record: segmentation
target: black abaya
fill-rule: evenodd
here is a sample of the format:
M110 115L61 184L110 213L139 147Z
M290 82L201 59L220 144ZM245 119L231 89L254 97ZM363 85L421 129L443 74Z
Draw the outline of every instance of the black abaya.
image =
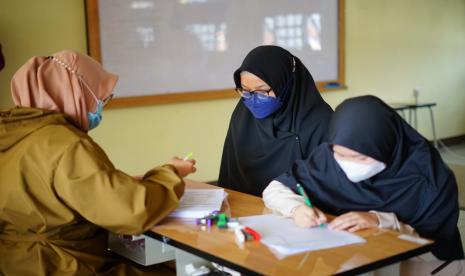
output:
M262 119L256 119L243 103L242 98L238 103L232 115L223 151L219 179L219 186L259 196L270 181L275 177L289 169L295 160L306 158L314 148L325 140L332 110L322 98L315 85L313 78L300 60L282 48L275 46L258 46L247 55L242 64L234 73L234 79L237 87L241 87L240 76L241 71L247 71L257 76L267 83L283 101L282 107L269 117ZM286 85L290 85L288 91L283 95Z
M290 171L276 178L280 182L295 190L296 182L304 186L315 205L327 212L338 215L351 211L371 211L394 212L400 221L410 225L422 236L436 241L432 253L438 258L444 260L463 259L464 256L457 224L459 213L457 185L453 174L441 158L438 152L428 141L409 125L393 110L378 98L371 96L363 96L344 101L335 111L330 123L329 142L319 145L307 160L296 161ZM387 167L384 171L367 180L356 183L351 182L336 162L331 147L335 144L346 147L385 163Z

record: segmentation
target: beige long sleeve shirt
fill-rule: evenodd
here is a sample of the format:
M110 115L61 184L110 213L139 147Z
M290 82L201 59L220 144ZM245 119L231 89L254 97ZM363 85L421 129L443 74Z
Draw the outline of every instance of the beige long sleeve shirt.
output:
M266 207L285 217L291 217L293 212L298 206L305 205L305 201L303 197L295 193L289 188L277 181L272 181L263 192L263 200ZM372 213L376 214L379 222L378 227L397 231L414 236L418 236L415 230L409 225L399 221L394 213L386 212L379 212L373 210Z
M263 192L263 200L266 207L285 217L291 217L293 212L298 206L305 205L305 201L303 197L295 193L289 188L277 181L272 181ZM431 253L426 253L402 262L397 275L428 275L438 267L442 265L444 261L439 260ZM391 212L380 212L373 210L371 212L377 215L379 223L378 227L397 231L403 234L407 234L416 237L420 237L414 228L407 224L400 222L395 214ZM450 275L465 275L465 260L457 260L452 262L436 274L441 276ZM386 275L381 271L375 271L373 275Z

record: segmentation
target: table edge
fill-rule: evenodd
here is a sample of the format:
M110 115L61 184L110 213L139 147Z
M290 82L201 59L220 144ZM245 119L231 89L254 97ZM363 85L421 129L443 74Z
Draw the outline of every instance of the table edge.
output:
M150 230L144 233L144 234L161 242L175 247L210 261L212 261L228 267L241 273L246 273L246 275L263 275L263 274L246 267L240 265L198 249L192 246L177 241L165 236ZM367 272L399 262L428 252L432 249L434 242L400 253L381 260L377 261L351 269L337 273L337 272L333 275L353 275Z

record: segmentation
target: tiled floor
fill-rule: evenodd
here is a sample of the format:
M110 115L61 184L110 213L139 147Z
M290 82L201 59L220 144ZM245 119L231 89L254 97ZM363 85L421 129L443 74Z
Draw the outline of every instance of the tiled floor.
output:
M457 183L459 190L459 202L461 209L465 211L465 144L461 144L456 146L448 147L442 147L440 150L442 157L452 170L454 172Z
M462 239L462 244L465 249L465 144L458 145L446 148L442 148L440 151L442 156L444 160L454 172L459 190L459 201L462 211L460 211L460 215L458 224Z
M458 222L458 227L461 235L462 245L464 249L465 247L465 211L460 211L459 221Z
M458 144L460 145L456 145L449 147L439 149L444 160L448 163L457 164L465 166L465 144Z

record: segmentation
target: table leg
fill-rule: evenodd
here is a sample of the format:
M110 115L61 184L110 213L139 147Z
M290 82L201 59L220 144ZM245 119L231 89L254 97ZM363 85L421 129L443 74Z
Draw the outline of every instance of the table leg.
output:
M193 264L197 269L198 268L204 265L208 267L212 265L211 264L210 262L204 259L180 249L176 249L176 275L179 276L184 276L191 275L186 270L186 266Z
M431 120L432 129L433 139L433 143L436 148L438 148L438 144L436 134L435 124L433 112L432 107L429 107L430 114Z
M400 110L401 115L404 120L406 120L405 111L404 110Z

